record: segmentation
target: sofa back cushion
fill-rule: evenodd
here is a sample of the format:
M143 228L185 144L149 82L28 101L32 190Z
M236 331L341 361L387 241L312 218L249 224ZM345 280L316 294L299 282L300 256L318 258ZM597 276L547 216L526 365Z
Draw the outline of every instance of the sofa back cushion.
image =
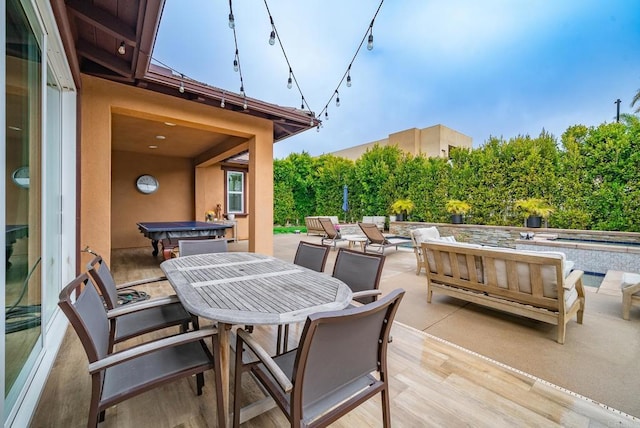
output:
M425 252L428 270L432 273L439 273L444 275L453 277L453 270L451 264L451 259L448 253L432 249L428 245L431 243L446 244L454 252L458 249L464 249L468 248L479 249L483 247L481 245L457 242L447 242L440 239L425 239L423 247L423 251ZM467 261L467 256L464 254L457 254L455 255L458 270L460 274L460 279L469 280L473 279L469 273L469 269ZM482 283L483 277L483 273L482 260L480 256L474 256L473 264L475 267L477 281ZM442 272L437 272L436 253L439 251L442 265Z
M490 280L489 276L491 271L489 264L492 264L495 271L495 277L496 285L501 288L509 289L508 264L507 260L494 257L483 257L484 271L484 281L487 285ZM558 297L558 282L559 280L555 265L549 264L540 266L540 275L542 280L543 292L543 296L554 299ZM563 270L561 278L565 278L570 272L574 262L568 262L564 253L548 251L544 252L517 250L505 248L490 248L491 251L498 252L502 252L506 254L515 254L513 253L545 256L559 260ZM520 292L532 294L532 267L534 264L524 261L511 261L515 264L518 288ZM560 280L563 286L564 281Z
M434 225L433 227L421 228L412 229L410 232L410 236L412 240L414 246L419 246L423 242L429 239L436 239L440 238L440 234L437 228Z

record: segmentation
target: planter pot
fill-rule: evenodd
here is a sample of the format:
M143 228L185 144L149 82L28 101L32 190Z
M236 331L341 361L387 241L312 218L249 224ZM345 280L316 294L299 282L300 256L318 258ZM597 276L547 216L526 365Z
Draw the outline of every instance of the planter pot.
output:
M451 214L451 223L454 224L463 224L463 215L461 214Z
M540 228L542 224L542 218L539 216L531 216L527 218L526 223L526 227L533 228Z
M389 217L389 221L391 222L395 222L397 221L397 217L394 215L390 215Z
M235 214L227 214L227 219L230 220L234 220L235 218Z

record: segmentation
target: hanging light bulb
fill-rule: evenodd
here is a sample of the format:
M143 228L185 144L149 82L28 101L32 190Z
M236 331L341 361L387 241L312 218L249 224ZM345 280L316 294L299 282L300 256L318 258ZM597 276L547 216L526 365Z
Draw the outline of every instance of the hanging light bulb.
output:
M241 95L244 97L246 96L245 92L244 91L244 87L245 86L241 85L240 90Z
M118 51L118 52L120 55L124 55L126 52L126 48L125 43L123 40L119 46Z
M314 125L314 121L312 117L310 120L310 126L313 126Z
M325 111L325 120L329 120L328 111Z
M225 99L224 92L221 99L220 107L222 108L225 108Z
M235 55L233 63L233 67L235 72L238 72L239 70L238 54L238 50L236 49Z
M243 104L243 109L246 110L248 109L248 106L247 101L245 96Z
M316 129L316 130L319 134L320 130L320 125L318 125Z
M370 27L370 33L368 37L367 49L370 51L373 49L373 42L372 27Z
M233 13L230 13L229 15L229 19L228 24L230 29L234 29L235 27L235 22Z
M273 46L275 43L275 32L273 29L270 34L269 43L269 44Z
M304 110L304 97L302 97L301 105L301 109Z
M351 77L349 73L347 76L346 83L346 85L347 87L351 87L352 85Z
M292 69L290 68L289 72L289 76L287 82L287 88L290 89L292 88Z
M181 74L181 79L179 89L180 94L185 92L184 82L183 81L184 76L185 75Z
M336 107L339 107L340 105L340 100L338 91L337 90L335 91L336 97Z

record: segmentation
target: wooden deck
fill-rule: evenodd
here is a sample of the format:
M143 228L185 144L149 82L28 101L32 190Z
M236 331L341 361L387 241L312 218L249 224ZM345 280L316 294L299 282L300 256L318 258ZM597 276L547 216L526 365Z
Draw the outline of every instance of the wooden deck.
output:
M482 427L545 426L581 427L594 426L640 426L640 420L595 402L423 332L397 322L392 329L393 342L389 345L389 361L392 426L397 427L466 426ZM183 380L136 397L107 410L105 422L100 427L214 427L216 423L213 375L208 373L203 396L195 396L195 380ZM69 329L45 388L31 426L36 427L62 426L67 427L86 427L90 389L86 357L79 341L73 331ZM382 427L378 396L332 425L336 427ZM273 409L242 425L246 427L286 427L286 420L278 409ZM272 327L256 327L254 334L267 349L274 350L276 329ZM125 272L120 271L117 279L121 282L147 276L157 276L157 272L132 266ZM246 374L243 380L246 401L261 398L261 394L250 377ZM144 290L154 295L172 292L167 283L160 282ZM299 327L293 327L292 337L299 335Z

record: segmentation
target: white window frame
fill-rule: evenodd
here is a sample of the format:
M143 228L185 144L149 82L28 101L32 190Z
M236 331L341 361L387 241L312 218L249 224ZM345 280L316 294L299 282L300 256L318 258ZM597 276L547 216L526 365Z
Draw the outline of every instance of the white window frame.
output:
M226 212L234 214L245 214L245 193L246 189L245 172L237 170L225 170L226 204ZM233 191L230 189L229 182L231 175L240 175L241 179L241 191ZM240 210L232 210L230 203L230 195L241 194L241 206Z

